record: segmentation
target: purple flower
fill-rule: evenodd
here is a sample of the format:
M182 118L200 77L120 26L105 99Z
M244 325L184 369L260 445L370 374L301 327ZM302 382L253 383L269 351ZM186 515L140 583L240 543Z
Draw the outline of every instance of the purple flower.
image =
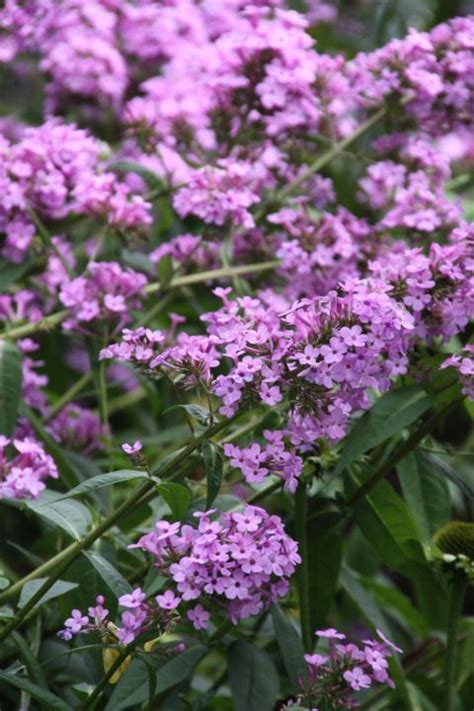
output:
M210 617L210 613L203 608L201 604L199 604L188 611L187 615L188 619L192 621L193 627L197 630L203 629L207 629Z
M351 688L357 691L358 690L370 687L371 683L371 679L368 675L364 673L363 669L359 667L354 667L354 668L343 673L343 678L347 681Z
M143 446L142 442L140 440L136 440L133 444L125 443L122 444L122 449L126 454L130 455L134 455L141 451Z
M136 588L130 594L126 594L119 597L119 604L124 607L129 608L139 608L142 604L146 597L144 592L140 588Z

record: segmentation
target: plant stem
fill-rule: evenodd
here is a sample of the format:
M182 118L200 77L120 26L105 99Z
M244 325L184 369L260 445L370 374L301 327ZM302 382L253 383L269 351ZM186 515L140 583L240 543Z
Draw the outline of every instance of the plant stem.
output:
M447 640L445 663L445 688L446 696L445 711L454 711L455 697L455 684L457 649L457 634L458 620L462 613L464 597L467 587L467 581L465 575L458 572L452 583L451 587L450 604L448 617Z
M383 107L375 113L353 133L335 144L335 145L307 167L308 168L284 188L277 193L276 198L279 203L284 201L291 195L309 178L328 164L332 159L350 146L375 125L386 116L387 111L386 107Z
M83 551L87 549L119 520L122 516L132 510L137 503L142 502L143 497L147 494L152 498L155 494L153 490L156 484L153 479L145 483L130 497L121 504L115 511L110 514L84 538L75 542L24 578L11 586L0 595L0 604L19 592L26 581L36 578L40 575L52 573L51 575L21 609L13 619L8 622L0 632L0 643L6 638L12 630L16 629L43 596L69 567L72 563ZM211 437L225 427L239 415L218 423L209 428L187 446L162 468L159 477L164 478L170 474L176 473L176 467L198 448L203 441Z
M233 267L231 266L213 270L205 271L187 275L173 279L167 289L176 288L197 284L208 280L257 273L264 271L268 271L277 268L280 264L279 259L266 262L262 262L258 264L241 265ZM161 286L159 282L148 285L144 291L149 294L160 290Z
M114 674L133 651L135 647L135 642L132 642L123 649L109 668L95 687L91 693L80 707L81 711L91 708L98 697Z
M302 561L297 571L296 577L300 606L300 621L303 644L306 652L310 652L312 647L312 636L310 616L309 593L308 543L307 538L307 484L302 480L300 480L296 491L295 500L295 530L296 536L299 546L299 551Z

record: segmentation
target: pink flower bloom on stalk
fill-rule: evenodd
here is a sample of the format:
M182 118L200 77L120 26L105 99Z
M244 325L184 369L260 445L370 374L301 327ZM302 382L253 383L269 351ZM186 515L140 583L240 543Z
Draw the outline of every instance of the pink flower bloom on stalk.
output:
M131 456L136 454L140 452L142 450L143 446L142 442L138 440L133 443L134 444L124 443L121 445L122 449L126 454Z
M343 677L349 684L351 688L357 691L358 690L370 687L371 683L370 677L366 674L363 671L360 667L355 667L350 671L344 672Z
M401 651L377 629L377 633L381 640L364 640L363 647L353 643L341 643L347 636L333 628L315 631L316 636L322 640L327 640L329 655L316 653L304 655L307 666L307 677L299 680L300 692L298 699L303 706L311 706L316 702L325 706L329 704L343 708L354 708L357 704L354 692L369 688L376 683L386 684L390 687L394 686L388 672L388 659L396 652Z
M197 606L189 610L187 614L188 619L192 621L193 626L196 630L207 629L210 617L210 613L203 608L199 603Z
M134 609L135 608L139 608L145 600L145 594L140 588L136 588L129 594L122 595L119 599L119 604L123 607Z
M171 610L176 609L182 600L177 596L170 590L168 590L164 593L155 597L156 601L159 606L164 609Z

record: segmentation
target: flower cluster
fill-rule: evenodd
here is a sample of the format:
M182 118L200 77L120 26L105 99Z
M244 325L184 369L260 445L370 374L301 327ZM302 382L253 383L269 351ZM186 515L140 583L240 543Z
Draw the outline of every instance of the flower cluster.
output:
M180 612L198 599L199 603L186 613L196 629L206 628L212 612L225 612L234 624L240 620L260 612L287 592L289 579L300 561L296 544L285 532L281 520L258 507L246 506L241 512L223 513L214 518L213 511L196 514L199 522L197 528L163 521L157 523L153 532L144 535L134 546L150 554L161 575L167 578L167 590L157 599L158 605L164 604Z
M313 709L320 705L324 708L354 709L358 706L354 692L369 688L374 684L386 684L393 687L394 685L388 673L388 659L396 652L402 652L381 631L377 629L378 640L371 639L363 641L361 646L352 642L345 642L345 635L332 628L319 630L315 634L321 639L327 641L327 653L306 654L307 672L306 677L300 681L301 693L298 698L300 704Z
M85 275L76 278L65 284L60 291L60 299L62 303L69 311L68 317L64 324L65 329L71 330L81 323L90 323L99 319L112 321L116 327L121 327L130 321L130 310L138 308L147 280L145 276L129 268L125 269L115 262L95 262L90 264Z
M260 201L258 195L248 186L251 175L250 167L243 163L233 161L228 165L210 168L199 169L192 174L186 187L181 188L174 199L174 206L179 215L183 217L190 214L198 215L204 222L222 226L226 221L248 228L254 227L254 220L247 208Z
M30 438L16 439L11 439L1 435L0 440L0 500L4 497L15 498L37 498L45 488L44 480L49 477L58 478L58 471L52 457L46 453L42 445L38 442ZM13 450L12 454L8 453Z
M446 368L450 366L454 367L458 372L460 377L464 394L472 400L474 400L474 345L471 344L464 347L462 355L454 355L444 361L441 366L442 368Z
M116 175L104 170L100 162L101 144L85 131L56 120L50 120L39 127L24 128L18 142L13 144L0 134L0 152L1 160L0 183L4 197L0 213L0 234L4 235L3 255L11 261L18 262L23 260L38 228L37 219L58 220L75 213L107 217L109 224L120 229L145 229L150 222L149 206L140 195L131 195L128 187L119 181Z
M257 443L253 443L247 447L243 448L230 444L224 444L224 453L229 458L231 466L239 469L247 483L260 484L269 473L282 479L286 489L293 493L296 489L298 478L302 472L303 461L285 441L283 432L266 430L263 434L268 443L263 447Z

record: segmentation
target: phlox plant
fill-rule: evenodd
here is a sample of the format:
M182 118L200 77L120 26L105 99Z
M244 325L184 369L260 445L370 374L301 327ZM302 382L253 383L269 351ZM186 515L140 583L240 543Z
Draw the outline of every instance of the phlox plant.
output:
M0 710L57 711L334 711L357 708L372 711L470 711L474 704L474 428L474 13L473 3L303 0L5 0L0 10L0 438Z

